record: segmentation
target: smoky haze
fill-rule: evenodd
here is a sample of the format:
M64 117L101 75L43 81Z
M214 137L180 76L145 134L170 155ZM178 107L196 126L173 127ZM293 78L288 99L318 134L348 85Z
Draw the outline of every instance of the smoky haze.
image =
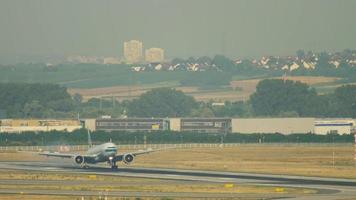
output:
M259 0L134 0L57 0L50 1L43 0L0 0L0 63L21 61L25 58L30 59L56 55L82 55L122 57L122 44L125 40L136 39L143 41L145 48L152 47L160 47L165 48L168 58L222 54L233 58L242 57L251 57L265 55L283 55L294 54L296 50L300 49L320 51L336 51L348 48L355 49L356 45L355 37L356 33L356 1L350 0L271 0L267 1Z

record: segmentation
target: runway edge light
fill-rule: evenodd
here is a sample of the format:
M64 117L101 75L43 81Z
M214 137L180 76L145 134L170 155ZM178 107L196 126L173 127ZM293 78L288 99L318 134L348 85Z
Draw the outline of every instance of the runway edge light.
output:
M226 183L228 184L224 184L224 188L233 188L234 186L234 184L230 183Z

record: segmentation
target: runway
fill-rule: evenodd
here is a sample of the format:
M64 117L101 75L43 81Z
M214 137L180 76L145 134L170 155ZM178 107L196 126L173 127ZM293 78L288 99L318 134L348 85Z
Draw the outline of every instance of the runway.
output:
M313 199L339 199L344 198L354 199L356 196L356 180L328 178L297 176L256 174L250 173L220 172L216 171L188 170L156 168L142 168L130 166L121 167L117 170L113 171L106 166L99 165L90 167L89 169L82 169L75 165L65 162L58 163L50 162L0 162L0 169L23 170L46 172L85 174L91 174L111 176L150 178L153 179L176 181L182 184L194 182L199 183L201 182L245 184L266 186L287 187L313 189L319 191L315 194L309 194L296 197L286 194L267 195L269 199L279 198L298 199L302 200ZM163 197L181 197L183 196L195 198L225 198L232 197L231 194L216 194L212 193L208 194L196 193L185 194L179 193L150 193L148 196ZM79 195L89 195L95 192L70 191L50 190L43 191L35 190L30 191L25 191L29 194L36 194ZM116 192L112 191L107 194L109 196L147 196L146 192ZM51 184L51 182L45 183L33 180L18 182L15 180L5 180L1 184ZM18 190L0 190L0 193L18 193ZM243 197L247 199L250 198L255 199L256 195L251 194Z

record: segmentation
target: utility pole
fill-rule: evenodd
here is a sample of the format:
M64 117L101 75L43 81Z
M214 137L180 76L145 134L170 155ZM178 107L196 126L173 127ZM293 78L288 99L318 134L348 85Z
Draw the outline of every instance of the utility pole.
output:
M114 109L116 106L116 101L113 93L112 96L112 105Z
M147 146L147 137L148 136L144 135L144 147L146 150Z
M335 167L335 155L334 140L334 135L332 135L332 163L334 169Z
M352 131L354 135L354 161L356 167L356 125L352 130Z
M223 148L224 146L224 140L227 134L228 129L227 131L227 129L229 125L229 123L228 122L224 122L223 124L224 128L224 132L221 136L221 142L220 147Z

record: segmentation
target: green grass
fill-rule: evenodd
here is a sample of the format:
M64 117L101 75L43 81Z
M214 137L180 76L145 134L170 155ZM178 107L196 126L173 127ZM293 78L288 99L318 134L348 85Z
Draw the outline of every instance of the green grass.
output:
M314 85L313 87L316 89L317 93L322 94L329 94L334 92L336 88L340 87L343 84L356 84L356 82L341 82L343 83L338 82L334 82L332 83L323 83Z
M158 84L165 82L174 83L175 86L185 80L194 80L198 79L197 83L200 83L199 79L204 79L204 77L209 77L214 83L214 80L219 78L220 73L215 71L207 72L199 72L177 71L173 72L167 71L132 72L129 65L108 65L86 64L72 64L60 65L50 68L49 68L43 64L19 64L15 66L8 66L0 67L0 82L6 83L6 82L45 83L56 83L71 88L89 88L106 87L122 85Z
M187 72L143 72L139 73L129 72L117 72L115 71L110 74L99 74L95 76L88 79L84 79L76 82L66 83L61 83L67 87L82 88L88 88L105 87L121 85L131 85L152 84L157 84L162 85L161 82L168 82L172 83L173 82L178 83L179 80L188 75Z
M233 75L232 78L233 81L245 80L252 79L257 79L270 78L274 76L270 76L267 74L264 75L257 75L253 76L241 75Z
M33 83L37 82L44 83L57 83L68 87L83 88L108 87L108 86L121 85L148 84L152 84L162 82L166 82L177 81L186 76L188 72L149 72L135 73L130 70L129 66L123 65L96 65L92 64L64 65L56 66L53 71L49 71L45 65L35 64L30 65L18 65L10 67L0 67L0 82L18 82Z

